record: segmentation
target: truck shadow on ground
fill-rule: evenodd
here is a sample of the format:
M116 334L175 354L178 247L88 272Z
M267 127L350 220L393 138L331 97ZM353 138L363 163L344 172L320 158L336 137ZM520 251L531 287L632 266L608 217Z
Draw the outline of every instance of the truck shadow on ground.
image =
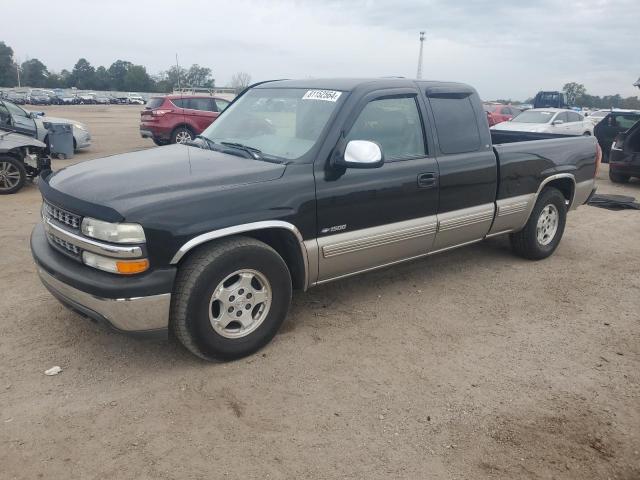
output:
M314 312L326 308L335 309L337 304L349 307L351 299L377 296L381 285L388 289L409 284L422 286L425 296L429 295L429 282L445 282L447 276L480 269L486 270L495 267L496 263L515 262L530 263L513 256L510 250L508 237L492 239L448 252L400 264L315 287L306 292L295 292L291 311L275 337L292 334L299 329L310 327L317 329L317 317ZM73 343L76 357L101 361L112 361L143 365L149 368L164 370L179 367L207 364L183 349L172 336L149 339L114 332L60 306L62 313L59 318L65 325L56 330L62 337L52 342L64 344ZM63 338L68 332L74 332L71 338ZM320 330L316 335L323 336ZM52 305L55 300L50 298Z

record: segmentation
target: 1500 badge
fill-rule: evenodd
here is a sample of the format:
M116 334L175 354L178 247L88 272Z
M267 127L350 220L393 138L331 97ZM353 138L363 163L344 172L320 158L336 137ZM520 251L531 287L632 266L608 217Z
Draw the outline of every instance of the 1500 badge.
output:
M340 225L329 227L328 227L321 229L321 234L329 233L333 233L345 230L347 226L346 224L342 224L344 225Z

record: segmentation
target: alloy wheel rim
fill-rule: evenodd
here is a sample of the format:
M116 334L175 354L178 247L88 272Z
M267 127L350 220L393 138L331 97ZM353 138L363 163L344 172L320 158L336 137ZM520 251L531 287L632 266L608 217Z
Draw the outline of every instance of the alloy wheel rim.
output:
M9 190L15 187L19 183L20 179L20 172L16 166L9 162L0 162L0 190Z
M176 142L179 143L184 143L192 139L191 134L190 136L189 132L183 130L183 131L178 132L176 136Z
M537 240L540 245L545 246L552 242L557 232L559 220L559 213L557 207L552 204L548 204L543 208L537 221L536 232Z
M216 287L209 302L209 318L211 325L215 332L224 337L234 339L245 337L253 332L263 323L269 312L272 302L272 290L269 282L263 274L255 270L243 269L234 272L226 277Z

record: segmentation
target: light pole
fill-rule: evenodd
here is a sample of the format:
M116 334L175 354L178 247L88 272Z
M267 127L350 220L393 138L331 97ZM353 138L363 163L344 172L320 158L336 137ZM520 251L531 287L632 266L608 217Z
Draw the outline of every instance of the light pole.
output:
M416 79L420 79L422 78L422 74L423 52L423 48L425 36L425 32L421 30L420 34L420 38L419 36L420 42L419 56L418 63Z
M18 61L14 59L16 67L17 75L18 88L22 87L21 86L20 75L20 66Z

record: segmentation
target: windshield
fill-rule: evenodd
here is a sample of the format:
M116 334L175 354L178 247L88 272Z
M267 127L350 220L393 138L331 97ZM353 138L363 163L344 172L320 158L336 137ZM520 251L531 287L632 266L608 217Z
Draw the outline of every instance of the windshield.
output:
M490 113L494 112L497 108L498 107L502 105L488 104L483 104L483 107L485 111Z
M226 109L223 115L209 126L201 135L218 144L225 142L239 143L245 146L260 150L263 154L289 160L299 158L308 152L317 141L336 106L342 92L323 90L263 88L257 88L249 91Z
M535 111L529 110L521 113L513 118L512 122L527 123L548 123L554 116L555 112L551 111Z

